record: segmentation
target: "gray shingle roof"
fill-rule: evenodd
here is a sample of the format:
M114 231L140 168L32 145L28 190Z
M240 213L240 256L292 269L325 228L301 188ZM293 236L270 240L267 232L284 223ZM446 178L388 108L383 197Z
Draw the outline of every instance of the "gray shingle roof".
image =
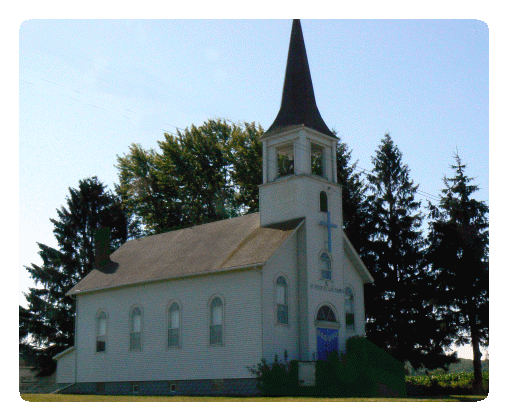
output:
M260 217L259 212L239 217L128 241L110 255L111 261L102 269L94 269L66 294L72 295L109 288L131 285L145 282L169 279L250 266L264 264L300 224L302 219L267 227L260 227Z

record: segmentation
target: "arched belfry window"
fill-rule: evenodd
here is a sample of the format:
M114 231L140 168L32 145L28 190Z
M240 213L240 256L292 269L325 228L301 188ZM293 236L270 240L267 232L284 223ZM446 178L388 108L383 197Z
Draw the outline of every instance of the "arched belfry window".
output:
M136 306L131 309L130 314L130 350L141 350L141 339L142 317L142 312L140 307Z
M103 310L98 312L96 320L97 320L97 324L96 347L96 352L105 352L107 345L107 322L108 318L107 313Z
M345 302L346 324L346 330L354 330L355 328L354 295L353 290L348 285L345 289Z
M287 281L283 276L279 276L276 281L276 299L277 323L282 324L288 324L288 316L287 293Z
M319 308L319 309L317 313L316 321L331 322L337 322L337 320L333 310L328 306L324 305Z
M277 175L279 177L281 177L294 174L294 147L292 143L286 144L277 148L276 151Z
M211 302L210 307L210 345L223 345L223 303L222 299L218 297L214 297Z
M180 347L180 342L181 318L181 311L180 306L177 302L173 302L169 307L168 314L168 347Z
M320 255L319 259L320 265L320 272L321 280L326 281L331 281L332 279L332 262L330 256L327 252L322 252Z
M320 212L328 212L328 200L327 193L323 191L321 191L320 194Z
M319 176L324 177L324 149L322 146L312 143L311 144L311 173Z

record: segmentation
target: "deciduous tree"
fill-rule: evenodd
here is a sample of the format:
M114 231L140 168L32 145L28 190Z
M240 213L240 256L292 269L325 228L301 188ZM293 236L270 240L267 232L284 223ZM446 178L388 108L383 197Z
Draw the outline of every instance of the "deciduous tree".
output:
M117 190L129 213L138 223L144 234L159 233L180 228L219 220L250 212L258 211L258 186L262 181L262 147L259 139L264 130L253 123L232 124L220 119L210 119L200 126L192 126L174 134L166 133L164 140L158 142L160 151L144 150L140 145L132 145L128 154L118 158L118 165L120 181Z

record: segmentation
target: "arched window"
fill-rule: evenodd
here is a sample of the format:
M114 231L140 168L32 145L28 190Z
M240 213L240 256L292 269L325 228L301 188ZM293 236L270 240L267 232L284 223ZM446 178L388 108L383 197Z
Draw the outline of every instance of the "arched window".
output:
M210 306L210 345L223 345L223 303L220 297L216 297L212 299Z
M277 318L277 323L282 324L288 324L288 316L287 293L287 280L281 276L276 279L276 296Z
M331 259L328 253L323 251L320 255L320 264L321 280L327 281L331 281L332 279L332 264Z
M321 191L320 194L320 212L328 212L328 200L327 193L323 191Z
M319 176L324 177L324 149L322 146L312 143L311 144L311 173Z
M180 347L180 334L181 312L180 307L177 302L173 302L170 306L168 312L168 347Z
M346 324L346 329L349 330L353 330L355 329L354 306L354 294L352 289L349 286L345 288L345 302Z
M96 352L105 352L107 343L107 321L108 317L106 312L102 310L97 315L97 324L96 347Z
M333 322L337 322L335 315L333 311L329 306L325 305L323 305L318 309L316 320L318 321Z
M277 176L281 177L294 174L294 148L293 143L289 143L291 144L286 144L276 149L277 159Z
M130 350L141 350L141 339L142 317L142 311L138 306L134 306L130 312Z

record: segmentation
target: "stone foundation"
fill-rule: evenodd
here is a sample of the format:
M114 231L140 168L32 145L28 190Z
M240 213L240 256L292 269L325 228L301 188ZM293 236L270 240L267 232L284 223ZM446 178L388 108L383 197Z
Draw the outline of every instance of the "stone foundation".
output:
M218 396L222 395L235 396L251 396L259 394L255 378L241 378L239 379L201 380L150 381L105 382L93 383L95 382L77 383L60 390L59 393L72 394L122 395L159 395L168 396L172 395L203 396Z

